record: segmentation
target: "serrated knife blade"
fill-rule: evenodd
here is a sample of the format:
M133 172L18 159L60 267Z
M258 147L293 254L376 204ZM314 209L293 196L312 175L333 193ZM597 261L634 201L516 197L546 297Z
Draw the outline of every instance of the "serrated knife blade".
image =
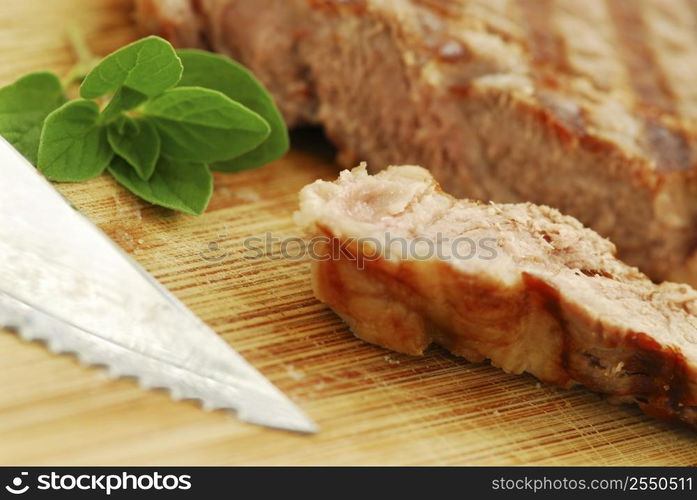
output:
M85 217L69 205L63 198L9 143L0 139L0 326L17 331L24 339L44 341L52 351L75 353L81 362L106 366L112 376L134 376L144 388L167 388L174 399L199 399L206 409L234 409L240 419L255 424L301 432L316 432L316 425L293 403Z

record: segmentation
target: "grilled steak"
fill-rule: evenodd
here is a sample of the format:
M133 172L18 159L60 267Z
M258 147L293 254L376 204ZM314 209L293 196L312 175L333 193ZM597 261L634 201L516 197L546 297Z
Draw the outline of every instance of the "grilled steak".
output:
M471 361L491 360L492 364L512 373L528 372L546 382L565 387L580 384L609 395L617 402L637 402L648 414L697 426L697 293L687 284L663 283L658 286L637 270L614 258L615 246L576 220L549 207L530 204L492 204L455 199L443 193L428 171L419 167L392 167L372 177L363 167L343 172L336 182L318 181L302 189L296 220L313 235L313 286L316 296L344 318L359 338L407 354L420 354L432 341Z
M290 123L321 123L339 148L345 166L365 159L374 165L413 163L427 166L444 188L456 195L500 202L530 201L550 205L574 216L617 244L621 257L658 280L667 279L697 283L697 185L695 165L697 97L697 1L627 0L218 0L139 0L139 18L148 31L160 33L179 45L208 47L228 54L249 66L271 88Z

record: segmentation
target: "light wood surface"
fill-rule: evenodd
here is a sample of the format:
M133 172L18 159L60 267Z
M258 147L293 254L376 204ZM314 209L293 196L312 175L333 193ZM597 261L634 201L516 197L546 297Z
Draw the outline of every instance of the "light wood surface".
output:
M562 390L537 383L532 377L508 375L484 364L469 364L436 348L420 359L395 354L356 340L336 316L313 298L309 283L309 263L278 259L277 247L269 258L249 260L241 244L245 237L265 234L294 235L291 217L299 188L317 178L332 178L337 172L329 149L312 133L295 134L295 149L283 160L254 172L217 176L215 195L208 212L200 218L177 215L140 203L106 177L88 183L57 186L75 204L316 420L323 430L315 436L303 436L246 425L221 412L206 413L193 402L173 402L162 392L141 390L131 380L110 380L102 369L80 366L72 357L52 355L40 344L26 344L10 333L0 331L0 464L559 464L697 464L697 433L652 420L631 407L614 407L586 389ZM0 85L6 84L29 70L50 69L65 73L73 61L65 36L66 23L75 22L87 31L90 45L101 54L136 37L130 22L128 0L25 0L5 3L0 11ZM210 242L218 243L218 252L209 250Z

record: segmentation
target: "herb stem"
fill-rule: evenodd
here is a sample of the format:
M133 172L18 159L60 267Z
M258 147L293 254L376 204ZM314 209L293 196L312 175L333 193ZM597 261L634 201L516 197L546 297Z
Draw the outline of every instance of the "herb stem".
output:
M83 79L99 61L99 58L92 53L86 42L84 32L74 24L67 26L67 36L71 47L76 57L76 61L62 81L64 88L67 92L73 84Z

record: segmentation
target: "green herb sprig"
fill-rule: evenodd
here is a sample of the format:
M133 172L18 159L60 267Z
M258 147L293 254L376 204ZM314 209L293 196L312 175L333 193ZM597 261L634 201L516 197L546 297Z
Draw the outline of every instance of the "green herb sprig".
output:
M134 194L153 204L195 215L205 212L213 190L212 170L235 172L264 165L284 155L289 146L287 129L277 108L266 90L248 70L226 57L196 50L176 50L162 38L151 36L127 45L99 61L85 76L79 89L79 98L69 101L57 75L45 72L29 74L0 90L0 133L49 179L60 182L86 181L108 171L117 181Z

